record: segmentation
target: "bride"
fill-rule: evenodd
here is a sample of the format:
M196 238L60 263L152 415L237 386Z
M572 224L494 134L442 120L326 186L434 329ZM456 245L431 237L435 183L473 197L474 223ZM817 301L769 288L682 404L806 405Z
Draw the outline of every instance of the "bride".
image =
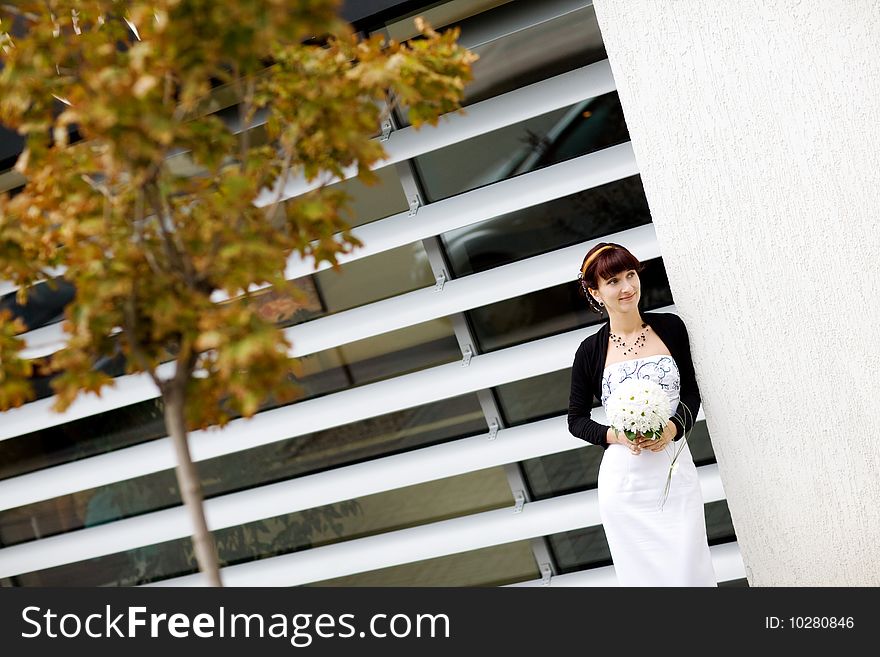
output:
M582 264L578 280L592 309L600 313L604 307L609 316L598 332L583 340L576 352L572 370L568 425L572 435L602 447L604 452L598 475L598 508L620 586L718 586L707 542L702 493L692 456L686 442L677 460L668 497L662 509L658 502L664 488L676 442L692 428L700 403L685 325L677 315L666 313L643 313L639 311L641 263L625 248L613 243L599 243L588 252ZM594 395L604 406L618 384L633 378L654 380L669 396L671 416L660 439L653 440L640 435L634 441L589 418Z

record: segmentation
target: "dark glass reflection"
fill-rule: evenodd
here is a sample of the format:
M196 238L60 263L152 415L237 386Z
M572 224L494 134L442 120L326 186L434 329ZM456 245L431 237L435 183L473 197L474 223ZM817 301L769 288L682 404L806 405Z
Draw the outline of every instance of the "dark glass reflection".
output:
M357 227L408 210L409 205L396 167L392 166L386 166L375 171L379 181L374 185L367 185L357 178L348 179L330 186L331 189L338 189L345 192L351 200L351 206L344 214L344 218L350 227Z
M551 535L547 537L561 574L612 564L611 557L604 531L601 526L593 526ZM736 539L725 499L705 504L704 511L706 521L708 544L713 545L729 542Z
M425 251L420 241L347 263L338 272L328 268L312 276L325 309L323 314L331 314L395 296L434 284L435 280Z
M64 317L64 309L75 297L75 287L59 276L53 280L39 283L30 288L26 303L20 304L16 298L16 292L12 292L0 297L0 311L8 310L13 318L18 318L25 324L26 330L30 331L61 322ZM51 388L51 381L54 375L44 374L38 366L30 378L34 393L34 399L43 399L54 394ZM124 363L118 358L102 358L96 365L96 369L115 376L124 371Z
M271 287L255 292L248 302L254 305L258 314L266 321L270 321L281 327L288 327L403 294L434 284L435 280L431 271L426 252L421 242L415 242L368 257L345 263L338 271L328 269L296 279L292 283L296 291L292 294ZM235 299L229 303L241 303L243 299Z
M495 388L499 406L507 426L512 426L559 415L567 412L570 387L570 368L511 382Z
M594 488L597 486L598 471L604 451L596 447L585 444L584 448L539 457L520 462L534 499L538 500ZM705 420L695 424L688 438L688 446L697 466L714 463L715 459Z
M101 356L94 363L93 370L103 372L112 377L117 377L125 374L125 358L120 352L113 356ZM33 401L50 397L55 394L51 386L52 381L58 374L39 374L39 370L35 368L35 373L30 379L34 392L34 397Z
M214 535L221 567L310 549L322 546L500 508L512 505L513 499L503 468L497 467L309 509L216 531ZM12 577L14 583L21 586L83 586L140 584L198 572L189 537L182 538L107 556Z
M27 301L21 305L16 299L16 292L12 292L0 297L0 311L9 310L14 318L21 319L29 331L63 320L64 307L75 297L75 289L71 284L60 278L56 278L51 283L44 282L34 285L29 291Z
M502 35L485 38L480 37L488 28L497 31L497 26L506 24L515 12L521 12L525 3L537 8L544 0L510 3L479 15L461 25L461 41L467 44L477 42L469 48L481 57L473 66L473 80L465 89L465 105L472 104L587 65L607 58L594 9L592 5Z
M435 201L554 164L585 154L628 141L629 137L622 111L616 92L612 92L514 124L414 158L428 201Z
M548 542L558 568L559 573L563 574L589 568L611 565L612 561L603 527L598 525L547 536Z
M83 458L148 441L165 435L161 400L153 399L25 434L0 442L0 480Z
M479 272L603 236L650 223L651 217L639 175L603 185L445 233L441 236L447 257L454 276L459 277Z
M309 355L301 359L304 376L297 381L303 388L303 400L460 359L461 353L449 319L439 319ZM37 431L0 442L0 479L6 478L148 441L165 436L161 400L150 400ZM269 402L264 408L277 407Z
M451 14L452 24L460 28L459 42L478 55L479 59L472 66L473 79L465 86L464 107L588 65L607 58L593 5L567 11L548 6L547 0L519 0L514 3L506 3L463 20L457 20ZM412 18L389 26L390 35L398 40L412 36ZM399 113L401 125L408 125L405 109Z
M529 541L521 541L395 566L314 583L307 586L338 587L356 586L363 587L392 587L412 586L433 587L438 586L455 587L500 586L537 579L540 575Z
M204 494L208 498L432 445L487 431L485 419L475 395L465 395L384 415L199 462L197 466ZM5 546L176 506L181 503L174 471L168 470L0 512L0 546Z
M708 542L710 546L730 542L736 539L735 533L728 505L726 499L716 501L705 504L705 516Z

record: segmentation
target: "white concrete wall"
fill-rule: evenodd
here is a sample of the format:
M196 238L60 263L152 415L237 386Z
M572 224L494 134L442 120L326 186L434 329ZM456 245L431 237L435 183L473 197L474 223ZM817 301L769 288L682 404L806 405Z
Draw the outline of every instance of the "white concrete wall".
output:
M676 303L689 329L704 406L750 585L880 585L880 420L880 275L880 56L880 2L866 0L717 2L653 0L595 0L597 14L621 98Z

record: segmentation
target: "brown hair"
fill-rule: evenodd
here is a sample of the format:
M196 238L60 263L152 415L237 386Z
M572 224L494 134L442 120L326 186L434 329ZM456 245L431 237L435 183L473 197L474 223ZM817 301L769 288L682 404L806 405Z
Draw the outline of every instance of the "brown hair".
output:
M587 287L594 289L598 288L598 278L607 279L622 272L632 269L640 272L645 268L636 257L628 250L619 244L602 242L597 244L587 252L582 262L579 278L580 282L580 292L587 300L594 311L601 312L601 308L596 306L594 298L588 292Z

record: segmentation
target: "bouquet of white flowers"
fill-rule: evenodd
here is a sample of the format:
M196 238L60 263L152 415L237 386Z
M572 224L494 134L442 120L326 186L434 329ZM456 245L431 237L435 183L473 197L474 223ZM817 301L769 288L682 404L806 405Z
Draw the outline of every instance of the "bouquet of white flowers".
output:
M606 403L607 418L616 435L622 433L631 441L635 440L638 434L655 440L659 439L672 415L668 395L659 384L649 379L629 379L619 384ZM672 475L677 468L677 459L687 440L686 433L672 456L665 486L661 496L660 507L662 508L668 496Z
M667 394L660 385L649 379L629 379L622 382L607 401L606 405L608 420L615 433L624 433L629 440L634 440L639 433L650 438L659 439L670 417L670 403Z

